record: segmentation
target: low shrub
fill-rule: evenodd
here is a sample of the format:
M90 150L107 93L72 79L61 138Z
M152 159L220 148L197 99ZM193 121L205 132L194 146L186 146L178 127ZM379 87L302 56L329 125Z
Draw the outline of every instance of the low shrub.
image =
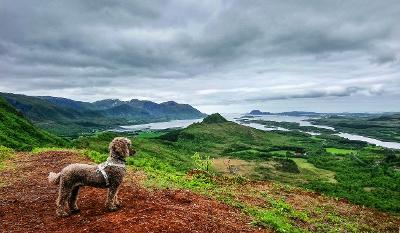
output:
M296 173L300 173L300 171L296 163L292 160L288 158L281 158L275 157L274 160L275 161L279 163L276 166L277 169L284 172Z
M101 163L107 160L108 156L108 154L103 154L96 151L90 150L85 150L83 154L87 157L93 161L97 163Z

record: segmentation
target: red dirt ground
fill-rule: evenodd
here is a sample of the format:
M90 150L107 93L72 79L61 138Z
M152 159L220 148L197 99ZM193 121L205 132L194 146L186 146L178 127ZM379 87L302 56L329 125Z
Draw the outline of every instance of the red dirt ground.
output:
M265 232L265 229L259 229L249 224L251 220L234 208L205 197L183 190L158 190L152 191L139 187L133 182L125 181L119 192L119 198L124 206L116 212L106 212L104 205L107 190L91 188L83 188L79 195L78 207L82 210L77 214L65 218L57 217L55 213L55 200L57 196L57 187L47 183L47 176L50 171L59 172L65 165L75 162L91 163L88 160L72 152L53 151L39 154L19 153L7 164L15 168L3 170L0 174L0 232L133 232L137 233L144 232L221 232L225 233L234 232Z

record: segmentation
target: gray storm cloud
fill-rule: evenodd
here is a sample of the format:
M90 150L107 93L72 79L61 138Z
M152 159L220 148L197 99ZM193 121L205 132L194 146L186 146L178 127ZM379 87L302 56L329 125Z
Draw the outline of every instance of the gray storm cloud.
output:
M363 99L374 97L377 102L384 102L379 110L396 110L393 106L399 103L400 91L400 5L397 0L373 1L214 1L111 1L107 0L69 1L45 1L35 2L2 0L0 4L0 91L22 93L33 95L52 95L90 101L106 98L141 98L156 101L173 100L192 104L205 111L217 111L223 106L225 111L245 110L259 106L268 109L268 101L279 101L288 108L296 107L289 104L289 99L299 99L298 109L305 99L321 100L321 105L325 105L326 98L339 103L346 98L358 106L360 111L376 111L375 107L356 104Z

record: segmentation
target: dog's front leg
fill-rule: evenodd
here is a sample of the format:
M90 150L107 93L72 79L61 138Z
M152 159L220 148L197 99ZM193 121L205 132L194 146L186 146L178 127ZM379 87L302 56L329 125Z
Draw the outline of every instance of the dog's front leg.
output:
M108 189L108 191L106 203L106 208L111 211L113 211L117 210L117 207L114 202L116 193L117 193L118 189L118 187L112 186Z
M122 206L121 205L121 203L118 199L118 189L114 197L114 204L118 207Z

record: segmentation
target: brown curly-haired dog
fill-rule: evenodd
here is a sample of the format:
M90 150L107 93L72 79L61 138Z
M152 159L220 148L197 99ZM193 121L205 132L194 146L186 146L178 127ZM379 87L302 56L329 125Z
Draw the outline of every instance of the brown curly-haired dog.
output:
M109 148L110 153L107 161L99 165L79 164L71 164L62 169L60 173L56 173L50 172L48 179L51 184L59 184L59 194L56 202L57 206L57 214L60 216L66 216L70 215L64 209L66 203L68 203L70 213L78 212L77 200L79 188L83 186L90 186L100 188L108 188L108 192L106 202L106 207L111 211L116 210L119 203L117 196L118 189L123 180L125 173L125 160L127 156L134 155L135 151L131 147L131 142L129 139L121 137L117 137L110 143Z

